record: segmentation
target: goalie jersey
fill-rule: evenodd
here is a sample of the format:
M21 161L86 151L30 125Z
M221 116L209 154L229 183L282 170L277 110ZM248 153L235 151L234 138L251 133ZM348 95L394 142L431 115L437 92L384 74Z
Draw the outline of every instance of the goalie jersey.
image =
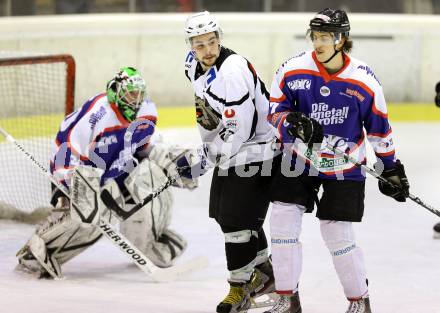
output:
M275 135L266 119L268 111L268 92L252 65L244 58L227 48L221 47L220 54L214 65L204 72L200 64L196 59L194 53L190 52L187 56L185 64L185 74L192 84L195 94L195 105L198 127L202 140L210 150L208 154L220 156L222 160L230 160L219 166L225 168L270 159L274 157L275 144L274 143Z
M52 158L50 164L50 170L56 179L68 187L70 183L70 178L74 167L79 164L101 168L104 172L100 184L104 184L107 179L115 179L120 187L128 174L137 163L134 155L147 147L154 131L157 118L157 112L155 104L149 100L145 100L137 113L137 118L131 123L124 119L115 103L109 103L104 92L88 100L82 107L65 118L61 125L54 144Z
M377 157L382 161L385 168L393 168L395 161L395 152L392 137L392 130L388 121L386 104L381 85L369 66L356 59L344 54L344 67L334 74L329 74L317 59L314 51L308 51L295 56L283 63L276 73L271 87L269 121L278 132L278 135L293 155L292 165L299 157L306 166L306 173L310 166L310 159L315 169L319 170L319 177L331 179L340 178L355 180L361 180L365 179L364 173L341 155L334 154L332 150L327 148L327 144L347 153L361 163L366 163L365 138L369 140ZM287 115L290 111L299 111L316 120L322 125L325 137L320 151L312 153L299 140L286 144L292 138L283 138L283 124Z

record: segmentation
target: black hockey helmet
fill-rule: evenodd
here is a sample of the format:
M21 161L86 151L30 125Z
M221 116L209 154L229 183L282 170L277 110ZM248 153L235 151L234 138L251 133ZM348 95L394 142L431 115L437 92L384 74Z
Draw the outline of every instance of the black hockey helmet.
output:
M325 32L340 33L347 37L348 37L350 29L350 25L348 17L345 11L327 8L316 14L314 18L311 20L309 25L311 31Z

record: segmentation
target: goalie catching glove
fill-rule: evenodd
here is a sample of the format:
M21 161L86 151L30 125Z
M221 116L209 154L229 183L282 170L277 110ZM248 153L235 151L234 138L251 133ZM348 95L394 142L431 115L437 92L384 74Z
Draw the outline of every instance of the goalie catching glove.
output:
M407 197L409 196L409 183L407 178L405 172L403 164L401 164L400 160L396 160L395 168L384 170L382 176L392 184L385 183L379 180L378 184L380 192L388 196L393 198L399 202L405 202Z
M178 173L180 167L178 163L181 158L188 159L189 164L194 164L196 161L196 153L192 149L188 149L180 147L173 145L172 146L164 144L159 143L154 145L149 153L148 158L153 161L162 168L166 176L171 177L176 176L176 170ZM197 176L192 177L188 176L181 175L176 181L173 185L177 187L189 189L195 189L198 185Z
M292 112L287 115L286 120L289 125L286 126L288 134L293 137L301 139L308 147L308 148L312 148L315 144L321 144L323 140L323 130L319 122L312 118L308 118L307 116L300 112Z

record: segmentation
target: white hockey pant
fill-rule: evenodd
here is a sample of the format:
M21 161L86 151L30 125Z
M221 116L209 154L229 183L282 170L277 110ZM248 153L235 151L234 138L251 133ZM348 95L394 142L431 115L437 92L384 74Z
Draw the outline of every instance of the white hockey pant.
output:
M302 268L302 247L299 238L301 231L302 218L305 208L300 205L275 202L273 205L270 220L271 245L272 249L272 261L274 273L276 290L281 291L289 291L296 292Z
M321 234L324 241L331 254L338 277L343 287L345 295L348 299L356 299L368 295L368 289L366 279L366 272L362 250L356 246L353 228L351 222L321 220L320 223Z

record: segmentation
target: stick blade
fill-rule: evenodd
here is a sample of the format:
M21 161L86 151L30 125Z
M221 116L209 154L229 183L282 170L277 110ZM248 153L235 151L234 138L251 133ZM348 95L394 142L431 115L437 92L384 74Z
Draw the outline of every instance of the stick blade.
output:
M202 256L198 256L184 263L175 265L171 267L163 269L159 269L153 272L151 276L152 279L157 282L170 282L186 278L193 273L197 271L203 270L209 266L209 261L207 257Z

